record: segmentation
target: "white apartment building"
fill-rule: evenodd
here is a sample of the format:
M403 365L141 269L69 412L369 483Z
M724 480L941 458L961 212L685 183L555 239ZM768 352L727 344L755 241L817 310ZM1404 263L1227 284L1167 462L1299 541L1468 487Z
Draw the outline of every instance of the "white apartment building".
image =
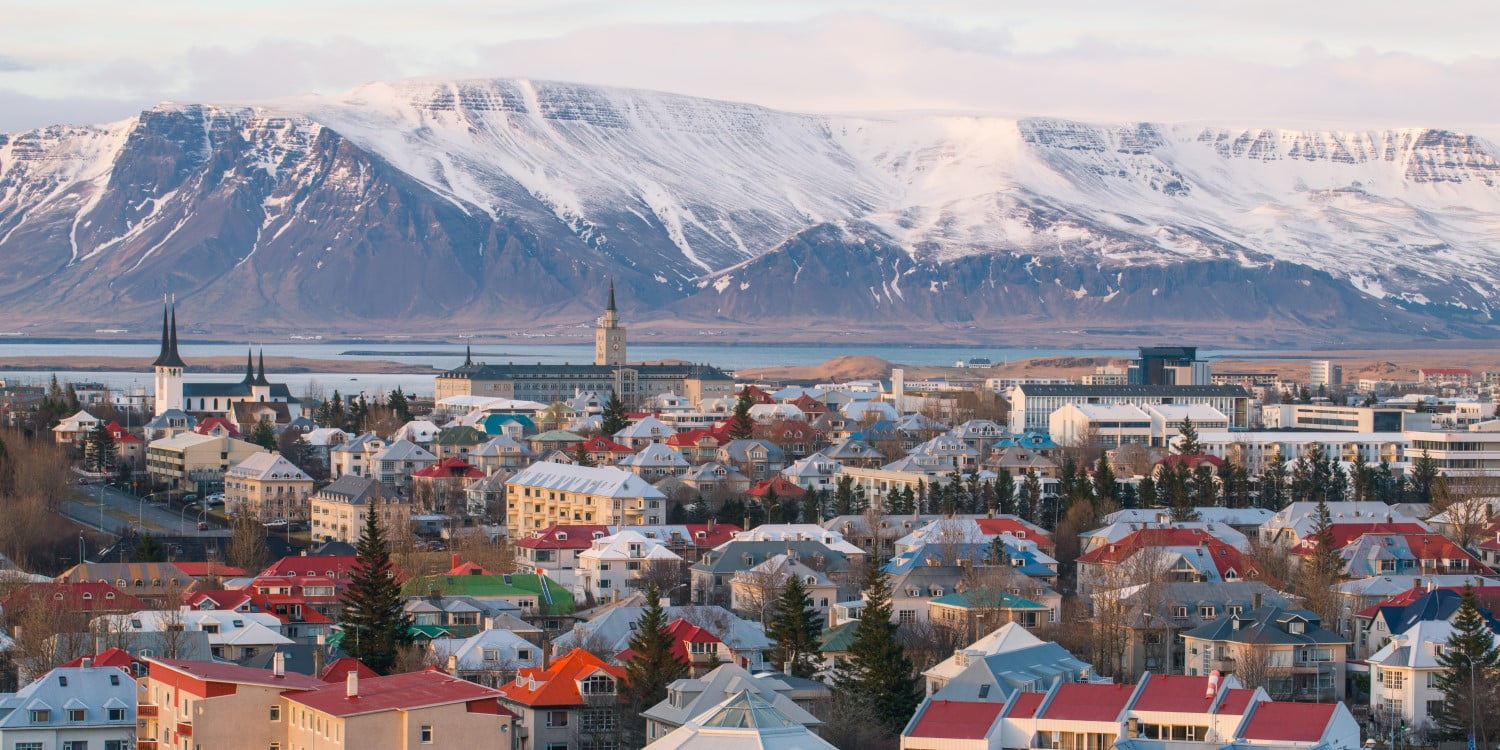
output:
M1395 719L1417 733L1433 725L1433 718L1443 705L1443 694L1437 688L1438 676L1446 670L1437 659L1453 632L1453 626L1449 621L1420 621L1405 632L1394 637L1368 660L1371 671L1369 703L1371 718L1388 727Z
M1247 391L1239 386L1196 385L1176 386L1127 385L1123 386L1045 385L1021 384L1012 387L1005 393L1011 407L1008 428L1013 435L1028 432L1048 432L1051 413L1067 404L1127 404L1143 408L1163 404L1200 404L1210 406L1228 417L1231 428L1249 428L1251 399Z
M1467 431L1408 431L1404 434L1411 441L1408 451L1411 461L1415 461L1425 453L1433 459L1442 473L1449 476L1467 476L1500 475L1500 420L1491 420L1470 425Z
M650 572L654 566L667 565L683 566L683 558L666 547L662 540L648 537L636 531L623 531L618 533L592 540L590 548L578 554L575 596L592 595L598 602L621 598L630 594L634 583Z
M1092 440L1102 447L1115 448L1127 444L1150 445L1152 437L1152 418L1142 408L1127 404L1090 404L1066 403L1049 416L1049 430L1051 439L1060 446L1069 446Z
M1345 432L1250 431L1244 432L1218 431L1199 431L1199 441L1205 454L1241 462L1252 472L1261 470L1273 456L1279 454L1289 465L1319 445L1324 454L1351 463L1356 454L1363 456L1365 462L1374 466L1386 460L1393 468L1405 469L1410 461L1411 440L1402 432L1359 433Z

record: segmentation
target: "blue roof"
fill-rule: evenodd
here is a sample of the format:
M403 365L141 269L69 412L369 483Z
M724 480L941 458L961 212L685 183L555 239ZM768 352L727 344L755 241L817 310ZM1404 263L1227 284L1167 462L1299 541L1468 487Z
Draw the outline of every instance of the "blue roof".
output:
M490 435L497 435L502 433L502 425L513 423L522 425L523 436L537 433L537 427L534 421L528 416L516 414L490 414L483 418L480 422L485 432Z
M902 437L901 432L893 421L886 419L880 419L868 425L857 432L851 434L849 438L865 441L896 440Z
M1379 608L1379 616L1389 624L1392 633L1402 633L1421 621L1449 621L1462 603L1462 594L1453 590L1436 589L1403 606L1388 606ZM1488 609L1480 606L1480 611L1492 631L1500 632L1500 624Z
M1060 447L1048 435L1032 431L1015 435L1011 435L1001 438L991 445L992 447L1002 449L1012 447L1018 447L1031 450L1055 450Z

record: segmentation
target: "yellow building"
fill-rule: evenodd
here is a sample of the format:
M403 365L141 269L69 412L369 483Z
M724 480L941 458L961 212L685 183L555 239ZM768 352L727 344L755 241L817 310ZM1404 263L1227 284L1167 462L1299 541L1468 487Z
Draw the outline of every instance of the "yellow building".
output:
M355 474L346 474L312 495L310 502L310 529L313 539L319 541L340 541L354 544L360 536L368 512L373 505L377 510L382 527L389 530L401 530L403 536L410 525L411 503L387 496L383 485L376 479Z
M509 539L518 539L536 530L554 525L577 524L618 525L653 525L665 523L665 495L639 476L611 467L588 467L540 461L517 473L506 481L506 522Z
M300 750L409 750L510 750L515 729L515 715L500 705L499 691L433 670L373 677L349 671L343 681L316 690L288 693L283 696L288 721L285 747ZM248 743L236 747L255 747Z
M153 441L146 448L146 467L149 474L158 482L182 489L197 490L220 483L229 469L263 450L260 446L225 436L201 435L190 431Z
M224 474L224 491L227 511L235 514L248 513L250 517L263 521L276 520L301 520L308 517L308 497L315 483L311 477L278 453L257 453L232 467Z

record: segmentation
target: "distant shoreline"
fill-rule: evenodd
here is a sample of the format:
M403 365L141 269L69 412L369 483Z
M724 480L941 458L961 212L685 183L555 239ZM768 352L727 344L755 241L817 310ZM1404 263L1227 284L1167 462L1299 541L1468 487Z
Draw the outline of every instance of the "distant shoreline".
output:
M0 356L0 372L21 372L30 371L53 372L133 372L150 373L152 359L139 357L82 356ZM403 363L384 360L304 358L294 357L267 357L265 361L268 374L342 374L346 373L399 374L435 374L439 371L428 365ZM185 373L240 374L244 372L245 359L238 357L193 357Z

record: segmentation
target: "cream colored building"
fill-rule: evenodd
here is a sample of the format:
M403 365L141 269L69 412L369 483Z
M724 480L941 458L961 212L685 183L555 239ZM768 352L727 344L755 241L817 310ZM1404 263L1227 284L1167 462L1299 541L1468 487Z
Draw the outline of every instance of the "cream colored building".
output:
M300 674L250 668L219 662L187 661L147 657L148 675L141 683L137 747L164 750L196 750L200 748L291 748L286 744L287 724L282 693L291 690L308 690L326 685L317 678Z
M352 544L358 540L367 515L373 503L383 528L393 530L409 528L412 504L389 496L382 484L372 477L346 474L312 495L310 499L310 529L313 539L319 541L340 541Z
M278 453L259 453L251 456L225 472L224 489L227 510L234 514L245 513L258 520L303 520L308 516L308 497L315 483L311 477Z
M509 539L519 539L536 530L556 525L596 524L601 525L655 525L664 523L666 499L664 494L636 474L609 467L587 467L539 461L514 475L506 483L506 522Z
M196 490L207 484L216 484L222 481L227 471L255 454L265 452L260 446L238 439L187 432L150 442L146 450L146 468L155 480L181 489Z
M284 748L300 750L416 750L511 750L515 715L500 705L498 691L432 669L371 678L351 671L341 683L330 684L316 690L286 694L283 698L288 722ZM241 743L232 747L266 747Z

